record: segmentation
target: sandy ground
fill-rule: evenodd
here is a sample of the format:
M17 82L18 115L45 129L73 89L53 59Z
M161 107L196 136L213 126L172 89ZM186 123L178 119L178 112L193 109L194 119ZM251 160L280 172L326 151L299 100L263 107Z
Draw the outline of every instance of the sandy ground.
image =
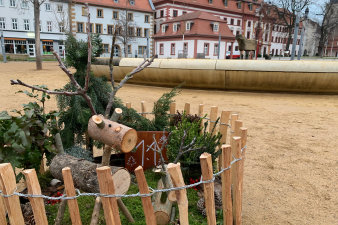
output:
M205 104L205 112L209 111L211 106L216 105L221 109L239 112L240 116L248 130L248 146L245 164L243 211L243 224L247 225L264 224L292 224L331 225L338 224L338 130L338 96L326 95L311 95L287 94L253 93L195 90L183 90L180 96L176 97L178 108L183 109L184 102L191 102L191 111L197 113L199 103ZM10 86L9 79L18 78L31 84L46 84L50 88L60 88L67 82L67 78L54 62L44 63L44 70L38 72L34 70L35 63L11 62L7 64L0 63L0 91L1 111L18 108L28 99L22 94L14 94L18 90L23 88ZM125 102L132 102L132 106L140 111L140 101L145 100L148 111L152 108L153 102L170 89L164 88L127 85L118 92L118 96ZM56 107L54 99L47 104L48 110Z

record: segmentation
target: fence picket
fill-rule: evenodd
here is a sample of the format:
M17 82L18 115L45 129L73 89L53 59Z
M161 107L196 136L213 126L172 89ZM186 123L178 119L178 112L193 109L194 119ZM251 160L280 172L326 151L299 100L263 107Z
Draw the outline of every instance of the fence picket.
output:
M204 115L204 104L199 104L198 115L199 117L203 117Z
M214 184L213 182L211 183L207 183L203 184L204 191L205 207L206 207L207 221L208 225L216 225L215 203L214 196ZM203 181L209 180L213 178L213 174L212 159L210 154L208 153L203 153L200 157L200 161Z
M222 135L221 141L220 139L221 144L226 144L227 136L227 132L228 126L227 124L229 123L230 113L232 112L228 111L222 111L221 114L220 122L219 131Z
M73 179L72 177L71 170L69 167L66 167L62 169L62 173L64 181L65 188L66 194L69 198L70 197L76 196ZM73 225L80 225L82 224L80 215L79 210L78 203L76 199L69 199L68 201L67 199L68 209L70 214L71 220Z
M131 103L130 102L126 102L126 106L129 110L131 107Z
M215 134L216 130L215 128L214 131L213 133L212 131L213 129L216 123L215 123L217 119L218 109L218 107L216 106L212 106L210 112L210 119L209 132Z
M44 202L43 198L29 198L30 203L32 208L36 225L48 225L47 217L46 215ZM26 181L26 185L28 190L28 194L39 195L41 195L41 190L39 182L37 176L36 171L33 169L29 169L23 171Z
M242 203L242 190L243 178L242 169L240 165L240 161L234 164L233 165L233 177L232 175L233 181L233 213L234 225L241 225ZM237 159L241 158L241 137L236 137L235 135L232 140L231 148L234 155Z
M121 225L121 222L116 198L109 197L102 197L102 204L103 206L106 223L108 225ZM106 166L104 166L96 169L97 173L99 186L101 195L102 194L115 194L115 188L110 167Z
M237 113L233 113L235 114L231 114L230 119L230 123L231 127L230 132L230 142L231 144L232 137L236 136L234 135L235 129L235 121L238 120L239 116Z
M243 122L241 120L237 120L235 121L234 136L241 136L241 132L240 128L243 126Z
M182 190L175 191L176 195L176 199L178 204L179 212L180 224L183 225L189 225L188 214L188 201L186 189L182 189ZM166 167L171 177L174 187L180 187L185 186L185 185L184 181L179 162L178 164L168 163L170 164Z
M222 186L222 197L223 217L223 224L226 225L232 225L233 223L232 207L231 192L231 169L228 169L221 174ZM231 146L229 145L222 145L222 149L221 160L222 169L230 166L232 158L231 150Z
M0 197L0 224L5 224L7 223L6 216L6 211L4 199L1 195ZM0 190L3 190L1 182L0 183Z
M190 103L185 103L184 110L186 114L190 114Z
M145 213L146 223L148 225L156 225L156 218L154 212L153 205L152 207L151 197L141 197L143 207L144 215ZM142 166L139 166L134 170L139 188L140 195L141 194L147 194L149 193L149 189L143 170Z
M145 101L141 101L141 112L142 114L141 115L145 118L148 116L144 113L146 113Z
M0 164L0 178L3 194L8 195L12 194L15 192L16 188L16 181L14 172L10 163L2 163L4 164ZM4 200L8 214L10 222L11 225L23 225L25 224L20 205L19 197L16 195L13 196L4 198Z

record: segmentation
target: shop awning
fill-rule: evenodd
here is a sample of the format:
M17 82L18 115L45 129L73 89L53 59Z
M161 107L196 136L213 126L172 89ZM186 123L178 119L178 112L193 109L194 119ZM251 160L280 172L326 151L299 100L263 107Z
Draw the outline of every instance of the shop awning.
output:
M53 42L53 40L41 40L44 42Z
M21 41L25 41L28 39L20 38L9 38L5 37L4 40L14 40Z

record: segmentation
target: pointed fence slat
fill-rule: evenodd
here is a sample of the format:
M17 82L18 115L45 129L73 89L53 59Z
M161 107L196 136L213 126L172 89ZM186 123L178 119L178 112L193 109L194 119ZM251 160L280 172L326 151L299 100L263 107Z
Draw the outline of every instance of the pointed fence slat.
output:
M0 224L6 224L7 222L6 215L6 211L4 199L1 195L0 197ZM3 190L1 182L0 183L0 190Z
M62 169L63 180L64 178L65 189L67 197L71 197L76 196L73 179L71 173L71 169L68 167L66 167ZM70 214L71 220L73 225L80 225L82 224L80 215L79 210L77 199L69 199L68 201L67 199L68 209Z
M36 225L48 225L47 217L46 215L44 202L43 198L29 198L30 203L32 207L33 212ZM23 171L25 178L28 191L28 194L39 195L41 195L41 190L39 182L37 176L36 171L33 169L29 169Z
M232 225L233 223L232 207L231 190L231 169L225 171L221 174L222 186L222 194L223 220L223 224L226 225ZM232 157L231 150L231 146L229 145L222 145L222 149L221 160L222 169L230 166Z
M185 103L184 110L186 114L190 114L190 103Z
M146 224L149 225L156 225L156 218L154 212L153 206L151 201L151 197L150 196L148 197L141 197L143 207L144 215L145 213ZM139 166L134 170L139 188L140 195L141 194L149 194L149 189L144 173L142 166Z
M106 222L107 225L121 225L121 222L117 203L117 199L112 197L103 197L101 198ZM100 189L100 193L103 194L115 194L115 188L114 183L113 181L110 167L106 166L95 169L97 170L98 181Z
M204 115L204 104L199 104L198 115L199 117L203 117Z
M181 190L179 190L175 191L176 195L176 199L178 204L179 212L180 224L183 225L189 225L188 214L188 201L186 188ZM167 168L168 171L171 177L174 187L181 187L185 186L183 176L181 171L180 164L176 164L170 163Z
M215 123L217 119L218 107L216 106L212 106L210 112L210 119L209 132L215 134L216 130L215 128L213 132L213 129L215 125Z
M214 196L214 184L213 182L211 183L207 183L203 184L204 191L205 207L206 207L207 221L208 225L216 225L215 201ZM213 171L211 154L207 153L203 153L200 157L200 161L202 173L203 181L210 180L213 178Z
M241 136L241 132L240 128L243 126L243 122L241 120L237 120L235 121L234 136Z
M227 142L226 143L227 138L227 134L228 126L230 115L231 112L229 111L222 111L220 121L219 131L222 135L221 141L220 139L221 144L226 144Z
M14 172L12 167L10 163L2 163L4 164L0 164L0 178L3 194L8 195L12 194L15 192L16 188L16 181ZM23 225L25 224L20 205L19 197L15 195L13 195L13 196L5 198L4 199L4 200L8 214L10 223L12 225Z
M234 164L233 165L233 177L232 175L233 181L233 213L234 225L241 225L242 223L241 217L242 213L242 191L243 177L242 168L240 165L240 161ZM231 140L233 140L231 145L232 151L234 155L237 159L241 158L241 137L236 137L236 136Z
M145 101L141 101L141 110L142 116L146 118L147 117L145 113L146 113Z
M131 107L131 103L130 102L126 102L126 106L129 110Z
M230 121L231 128L230 131L230 144L231 142L232 137L236 136L234 135L235 131L235 121L238 120L239 116L237 113L233 113L235 114L231 114Z

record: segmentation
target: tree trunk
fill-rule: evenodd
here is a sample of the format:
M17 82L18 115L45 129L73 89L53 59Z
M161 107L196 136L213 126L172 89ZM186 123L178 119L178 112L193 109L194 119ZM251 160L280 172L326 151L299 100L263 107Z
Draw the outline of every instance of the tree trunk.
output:
M292 28L289 27L288 29L289 33L288 31L288 37L286 47L286 49L284 50L289 51L292 37Z
M59 180L63 180L62 169L70 166L75 186L80 189L86 192L92 192L99 193L99 187L97 179L96 169L99 165L86 160L77 158L66 154L60 154L54 157L50 165L50 171L53 176ZM128 191L130 184L131 180L129 172L125 169L121 167L117 167L111 166L112 175L114 180L116 194L124 194Z
M36 69L38 70L42 70L42 63L41 52L40 33L40 5L39 0L34 0L34 17L35 35L35 46L36 64Z

